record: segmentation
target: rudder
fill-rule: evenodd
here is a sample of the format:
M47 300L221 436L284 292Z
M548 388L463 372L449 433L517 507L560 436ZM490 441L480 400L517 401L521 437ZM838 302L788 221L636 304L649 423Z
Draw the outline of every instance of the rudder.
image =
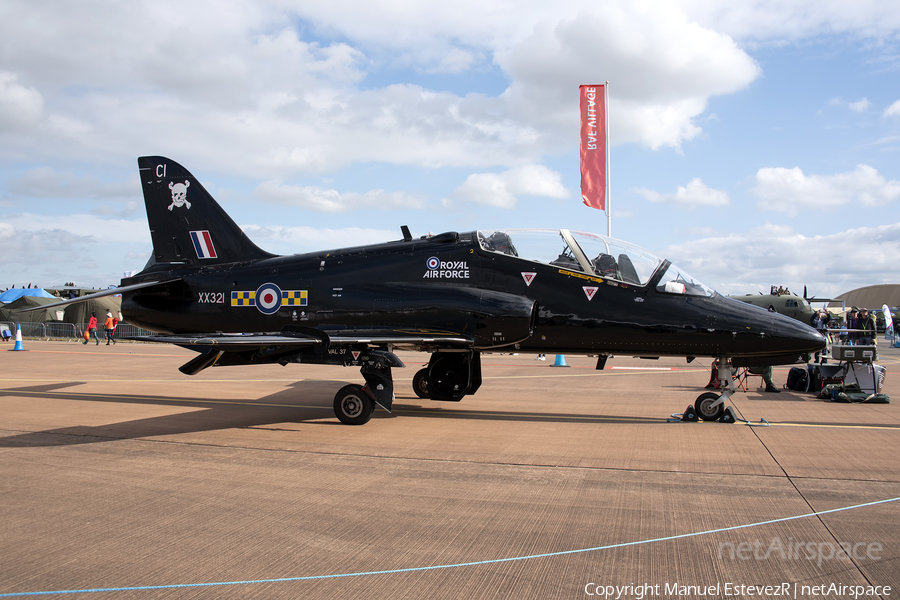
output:
M153 245L154 263L175 263L199 266L253 260L275 256L256 246L244 233L189 171L176 162L163 156L138 157L138 163L146 209Z

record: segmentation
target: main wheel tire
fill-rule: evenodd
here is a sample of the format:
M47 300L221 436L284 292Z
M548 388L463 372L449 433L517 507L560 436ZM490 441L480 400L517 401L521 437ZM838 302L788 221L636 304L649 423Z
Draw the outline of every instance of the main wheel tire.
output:
M725 410L724 402L716 406L712 406L719 398L720 394L708 392L699 396L695 402L694 407L697 414L700 418L706 421L714 421L719 419Z
M340 389L335 396L333 405L335 414L342 423L350 425L361 425L367 423L370 419L374 411L374 403L365 391L362 386L354 384L350 384Z
M412 386L415 393L419 398L425 399L429 399L430 397L427 384L428 368L423 368L414 375Z
M458 400L468 391L470 376L470 364L458 356L449 354L440 357L428 367L431 388L434 392L434 398L445 400Z

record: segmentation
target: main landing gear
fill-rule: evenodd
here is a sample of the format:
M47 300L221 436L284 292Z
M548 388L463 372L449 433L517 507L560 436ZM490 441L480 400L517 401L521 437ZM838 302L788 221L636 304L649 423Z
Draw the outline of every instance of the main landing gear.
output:
M361 366L361 372L366 381L364 386L353 384L342 387L334 397L333 407L336 416L343 424L358 425L367 423L371 418L377 403L390 413L394 399L391 367L403 367L403 363L391 352L369 349L353 361ZM475 393L481 384L480 352L469 350L434 352L427 367L416 373L413 379L413 389L418 397L431 400L460 401L464 395ZM307 357L305 361L326 360Z
M360 425L369 421L375 409L376 403L367 393L365 387L355 384L349 384L340 389L335 396L333 405L335 414L342 423L352 425Z
M456 351L434 352L431 357L428 366L418 371L413 377L413 391L419 398L443 401L460 401L463 396L475 393L482 383L480 359L480 352L468 351Z
M733 368L728 357L721 357L716 360L719 386L720 389L725 390L720 394L710 392L702 393L696 400L694 406L697 416L704 420L709 421L719 420L725 411L725 403L736 391L733 379Z
M336 417L344 424L353 425L361 425L368 422L374 412L376 404L391 412L394 396L391 368L404 366L398 357L391 352L377 349L370 349L360 353L353 361L361 366L361 373L367 383L363 386L352 383L341 388L334 397L333 406Z

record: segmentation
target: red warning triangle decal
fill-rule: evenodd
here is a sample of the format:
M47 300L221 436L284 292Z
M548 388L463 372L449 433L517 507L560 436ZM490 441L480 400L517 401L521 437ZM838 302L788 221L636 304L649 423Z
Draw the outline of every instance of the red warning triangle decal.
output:
M522 272L521 274L526 284L526 286L530 286L531 284L535 278L537 273L535 272Z
M359 357L361 353L361 351L351 351L351 353L353 357L354 360L357 360Z
M583 289L585 293L588 300L592 300L599 288L595 287L583 286Z

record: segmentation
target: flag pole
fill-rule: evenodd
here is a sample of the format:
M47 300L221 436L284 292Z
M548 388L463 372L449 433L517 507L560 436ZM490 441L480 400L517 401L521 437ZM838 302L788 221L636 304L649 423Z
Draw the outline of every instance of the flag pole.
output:
M608 108L609 88L609 81L607 80L605 84L604 103L605 101L604 114L606 122L605 126L606 138L606 198L607 236L611 238L611 211L610 204L611 200L610 181L610 159L609 126L609 112Z

